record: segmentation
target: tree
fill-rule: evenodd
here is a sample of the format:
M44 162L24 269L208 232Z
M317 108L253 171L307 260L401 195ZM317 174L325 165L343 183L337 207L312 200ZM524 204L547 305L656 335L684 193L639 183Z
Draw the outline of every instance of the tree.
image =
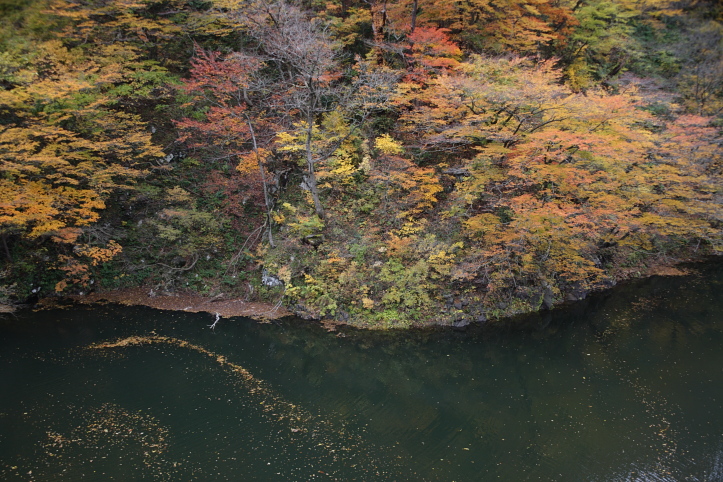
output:
M467 2L416 0L403 0L389 7L389 30L406 33L421 27L445 28L450 32L452 39L478 53L484 52L494 54L512 52L523 55L548 54L550 45L563 42L577 23L570 9L555 1L543 0L473 0ZM414 23L415 29L410 28Z
M136 178L144 174L143 166L152 165L165 154L152 142L150 130L137 113L121 108L127 101L138 98L166 80L164 68L155 69L150 78L137 75L140 67L152 69L131 46L86 43L81 48L73 44L73 35L66 43L49 35L50 40L27 38L12 45L3 59L10 68L0 69L4 89L0 90L0 159L0 182L1 186L0 227L4 254L9 260L13 246L51 245L56 256L53 260L60 269L80 273L89 265L105 261L120 252L120 246L107 235L98 236L90 234L112 196L119 191L129 189ZM84 13L76 17L68 11L62 12L72 19L64 24L69 33L88 18ZM88 278L81 276L74 279L82 284ZM53 3L51 9L65 4ZM67 285L59 284L61 290Z
M407 141L426 151L441 152L463 152L468 155L485 146L507 149L528 133L565 120L570 117L568 102L571 93L559 84L560 72L554 69L554 61L534 62L528 59L492 59L480 56L472 56L470 60L451 72L430 81L427 86L411 85L396 99L403 112L400 119L403 130L411 136Z
M250 16L251 34L259 43L266 63L274 67L276 73L268 109L283 113L286 131L279 136L280 147L288 151L302 153L306 169L304 184L311 194L317 216L324 219L325 211L319 193L317 166L330 158L359 125L375 110L380 108L391 95L395 78L394 74L383 68L374 70L369 64L359 60L356 67L357 73L350 79L342 78L340 45L332 41L325 23L296 7L281 1L273 4L264 4L260 11Z
M723 111L723 23L713 20L710 20L689 26L686 39L677 46L678 55L682 60L682 67L677 77L677 87L689 112L701 115L720 115Z
M482 279L488 285L490 303L500 302L514 293L528 301L541 294L540 286L553 293L593 286L630 257L643 251L652 257L689 243L703 242L717 247L719 215L712 196L720 184L714 173L719 162L712 131L704 119L682 118L666 128L641 107L642 99L632 86L613 95L599 89L578 95L559 83L562 73L552 62L535 62L525 59L497 59L473 55L469 60L422 84L405 85L397 101L401 110L402 140L422 153L435 151L435 161L453 163L452 170L441 164L440 170L456 177L449 199L449 216L462 216L463 230L471 246L455 275L459 279ZM681 121L691 134L685 137Z
M267 61L275 66L280 76L280 83L276 86L280 109L289 116L298 118L296 125L303 137L304 153L307 171L305 181L313 200L317 215L323 220L325 213L320 199L316 171L316 165L330 156L337 147L337 142L319 149L313 149L314 131L318 117L333 110L341 91L333 82L339 77L339 52L319 19L312 18L300 9L284 2L266 5L262 16L255 18L253 33L268 57Z
M206 52L197 47L195 57L192 61L191 77L183 83L181 89L194 100L196 109L202 109L201 119L187 118L177 121L176 125L185 133L180 140L187 142L190 146L212 152L215 158L236 159L237 170L242 176L243 181L252 192L260 186L263 193L263 201L267 222L267 234L270 245L274 245L272 230L272 213L273 206L268 179L268 148L273 138L274 125L272 119L263 112L263 106L253 109L260 101L250 99L258 95L258 85L254 86L254 78L262 63L258 59L237 53L223 59L218 52ZM263 143L260 138L262 133L264 138ZM250 164L256 169L249 169Z

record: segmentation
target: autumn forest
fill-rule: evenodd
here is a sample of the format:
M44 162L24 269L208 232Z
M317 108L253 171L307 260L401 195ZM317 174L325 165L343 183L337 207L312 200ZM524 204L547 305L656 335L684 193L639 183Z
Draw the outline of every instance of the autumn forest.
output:
M574 301L626 279L664 272L680 262L723 253L723 7L715 0L248 0L0 0L0 305L6 307L40 298L137 287L160 293L195 292L209 297L281 304L302 317L335 320L366 328L400 328L433 323L462 325L497 320Z

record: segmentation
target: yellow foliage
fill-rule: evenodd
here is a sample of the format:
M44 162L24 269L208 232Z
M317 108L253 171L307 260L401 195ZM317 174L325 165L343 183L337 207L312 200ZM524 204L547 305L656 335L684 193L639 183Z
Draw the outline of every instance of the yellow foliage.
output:
M166 197L167 200L172 203L185 204L192 202L191 194L187 191L178 186L176 186L167 190Z
M271 216L275 223L279 225L283 225L286 220L285 216L281 213L277 212L273 212L272 211Z
M427 221L426 219L422 219L418 221L408 221L404 223L401 227L393 232L393 237L409 237L424 231Z
M404 150L401 144L393 139L389 134L383 134L375 139L375 147L379 150L384 154L389 155L398 155L402 154Z
M429 256L427 260L430 267L439 275L445 276L450 274L457 256L444 250L442 250ZM432 274L431 278L437 278L437 275Z
M122 247L118 243L113 240L109 240L106 247L102 247L85 245L76 246L75 251L80 255L90 258L91 265L95 266L101 263L108 262L122 251Z
M239 156L239 162L236 167L236 170L243 176L247 176L254 173L258 170L258 165L259 159L255 153L252 151Z
M500 220L496 215L489 213L482 213L474 216L464 222L465 227L469 233L470 236L488 236L496 231L499 224L500 224Z
M592 83L588 65L582 56L575 59L575 61L568 66L566 70L569 84L573 90L578 92L590 87Z
M319 181L325 181L318 186L332 189L351 184L354 181L352 176L358 172L358 167L355 165L357 160L358 154L352 143L348 141L338 148L332 156L323 163L324 165L318 172L318 177Z
M287 202L283 202L285 203L282 203L282 207L291 214L294 215L297 213L297 208L296 208Z
M294 153L299 152L303 152L305 149L304 143L298 132L295 133L283 131L276 134L276 142L280 145L279 150L283 152L290 152ZM299 126L301 131L303 130L303 126Z
M162 150L151 142L151 134L138 115L123 112L115 106L115 101L106 94L105 89L130 82L128 67L118 59L122 58L133 64L140 55L131 48L118 45L89 45L87 49L68 49L60 39L32 43L36 55L27 59L27 68L53 72L52 75L31 76L0 93L0 103L12 107L14 116L0 133L0 230L33 238L50 235L55 242L70 243L74 232L69 229L94 223L105 206L104 199L113 190L127 188L130 181L142 173L131 166L137 163L153 161L164 155ZM78 5L67 6L75 13L65 12L62 2L52 2L56 14L62 14L76 21L89 13L86 9L80 15ZM87 24L75 24L69 31L86 28Z
M279 279L284 282L284 286L289 286L291 283L292 272L290 266L285 265L277 270L276 274Z

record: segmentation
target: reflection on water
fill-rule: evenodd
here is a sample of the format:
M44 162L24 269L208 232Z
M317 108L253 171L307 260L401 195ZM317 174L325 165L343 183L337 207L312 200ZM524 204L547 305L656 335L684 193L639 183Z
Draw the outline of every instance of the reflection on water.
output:
M243 319L223 319L211 332L208 315L162 312L139 308L101 307L21 314L0 323L0 480L404 480L723 481L723 266L717 264L687 278L659 278L625 286L562 311L521 320L515 329L489 329L465 332L365 333L348 330L335 334L299 321L262 325Z

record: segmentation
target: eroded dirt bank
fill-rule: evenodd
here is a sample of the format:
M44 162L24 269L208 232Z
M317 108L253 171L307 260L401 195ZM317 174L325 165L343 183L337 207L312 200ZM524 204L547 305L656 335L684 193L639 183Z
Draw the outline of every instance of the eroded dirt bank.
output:
M260 321L271 320L294 315L283 307L261 303L249 302L239 299L228 299L221 297L210 298L191 293L157 294L146 288L133 288L121 290L93 293L87 295L70 297L75 303L90 304L107 302L133 306L146 306L158 309L193 312L199 312L218 313L222 318L240 316L256 319Z

